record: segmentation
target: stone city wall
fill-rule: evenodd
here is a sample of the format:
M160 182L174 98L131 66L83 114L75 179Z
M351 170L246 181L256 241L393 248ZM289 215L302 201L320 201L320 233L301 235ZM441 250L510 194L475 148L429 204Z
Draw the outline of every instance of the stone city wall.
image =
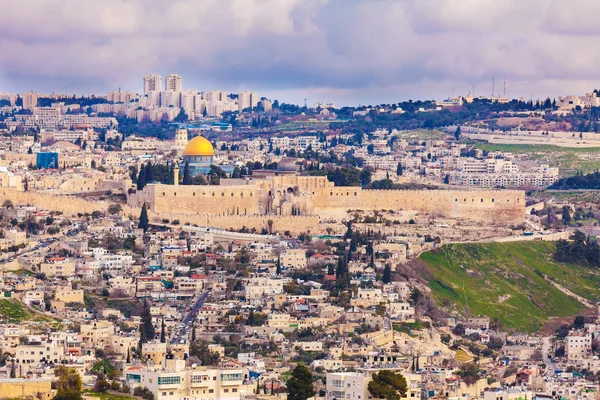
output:
M451 218L460 218L479 222L504 225L521 224L525 217L525 196L523 191L509 190L364 190L360 187L324 187L319 180L302 180L303 185L311 181L314 187L299 191L286 206L290 209L292 203L299 207L303 213L319 215L319 211L360 209L365 210L409 210ZM161 213L210 215L236 215L291 214L283 209L273 209L268 192L271 192L274 200L293 196L287 192L294 192L293 183L302 183L292 177L286 177L285 185L260 190L259 185L221 186L194 186L148 185L143 191L130 195L128 204L134 207L140 207L144 202L149 204L151 211ZM289 183L291 188L284 188Z
M47 210L64 212L63 213L69 215L75 215L79 213L91 213L95 211L107 212L110 203L105 201L94 201L92 202L77 198L33 192L20 192L13 188L0 188L0 204L6 200L11 200L14 205L28 205Z
M414 210L425 213L436 214L452 218L462 218L482 222L504 224L515 224L522 223L525 217L525 196L524 191L512 190L493 190L489 191L469 190L462 191L440 190L363 190L359 187L334 187L318 191L314 199L315 210L336 208L349 209L380 210Z
M145 202L153 212L160 213L185 214L244 215L251 215L259 213L259 195L256 187L251 185L247 186L207 186L203 185L183 186L165 185L160 184L156 185L149 185L143 190L129 196L129 204L134 207L140 207Z

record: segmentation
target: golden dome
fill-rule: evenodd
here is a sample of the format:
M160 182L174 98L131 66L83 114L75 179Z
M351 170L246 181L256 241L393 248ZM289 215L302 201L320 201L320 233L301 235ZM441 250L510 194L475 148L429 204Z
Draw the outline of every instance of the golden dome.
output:
M205 138L201 136L197 136L189 141L184 150L183 156L214 156L214 149L211 143Z

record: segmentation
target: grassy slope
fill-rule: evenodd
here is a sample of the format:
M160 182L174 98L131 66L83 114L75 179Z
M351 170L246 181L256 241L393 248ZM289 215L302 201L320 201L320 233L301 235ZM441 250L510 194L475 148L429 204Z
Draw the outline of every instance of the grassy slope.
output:
M563 293L539 275L544 274L567 289L592 301L600 300L600 276L588 268L554 262L551 257L556 245L550 242L516 242L508 243L456 244L445 246L437 253L427 252L420 257L427 263L434 278L429 282L434 296L441 304L456 304L458 311L472 315L486 315L499 318L505 327L520 330L534 331L540 329L548 317L563 317L576 315L583 307L577 300ZM499 300L504 295L511 295L505 301Z
M590 173L600 168L600 148L568 148L550 145L503 144L493 144L481 142L477 142L475 147L482 150L511 152L518 154L529 154L529 158L542 162L547 162L550 166L559 167L561 176L569 176L573 175L578 171L582 171L585 173Z
M35 314L26 309L24 305L15 299L0 299L0 316L8 319L8 322L14 323L18 323L28 321L48 321L51 319L40 314Z

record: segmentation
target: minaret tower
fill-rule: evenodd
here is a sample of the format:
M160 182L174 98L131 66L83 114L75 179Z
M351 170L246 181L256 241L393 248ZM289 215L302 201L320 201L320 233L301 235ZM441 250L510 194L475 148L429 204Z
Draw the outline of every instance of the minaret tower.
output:
M175 149L179 150L183 150L187 144L188 142L188 133L186 129L179 129L176 131L175 140Z
M177 186L179 185L180 169L179 164L177 163L175 163L173 169L173 177L174 185Z

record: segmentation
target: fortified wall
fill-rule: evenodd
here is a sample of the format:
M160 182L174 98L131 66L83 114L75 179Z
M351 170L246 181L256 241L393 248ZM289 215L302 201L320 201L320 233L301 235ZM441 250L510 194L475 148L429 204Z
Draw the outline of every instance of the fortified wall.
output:
M438 214L445 217L469 219L475 221L496 224L519 224L523 222L525 215L525 191L513 190L473 190L467 191L441 190L364 190L359 187L333 187L326 190L319 191L314 198L314 206L316 210L325 209L402 210L413 210L429 214Z
M75 215L79 213L90 213L97 211L106 212L110 203L103 201L87 201L79 198L55 195L36 192L24 192L18 191L14 188L0 188L0 204L5 200L11 200L16 205L29 205L48 210L59 211L69 215Z
M226 215L254 215L259 214L259 194L256 185L221 186L199 185L181 186L158 184L154 185L148 185L141 191L129 195L128 204L133 207L141 207L144 203L148 204L150 210L156 213L185 214Z
M360 187L336 187L324 177L285 176L262 179L250 179L242 183L240 179L217 186L200 186L148 185L141 191L129 195L128 204L132 207L140 207L144 203L148 204L152 212L162 214L229 216L302 216L318 215L319 210L333 210L342 211L359 209L366 210L392 210L397 211L408 210L450 218L460 218L488 224L509 225L522 223L525 216L525 191L512 190L364 190ZM295 214L291 213L292 205L297 210Z

